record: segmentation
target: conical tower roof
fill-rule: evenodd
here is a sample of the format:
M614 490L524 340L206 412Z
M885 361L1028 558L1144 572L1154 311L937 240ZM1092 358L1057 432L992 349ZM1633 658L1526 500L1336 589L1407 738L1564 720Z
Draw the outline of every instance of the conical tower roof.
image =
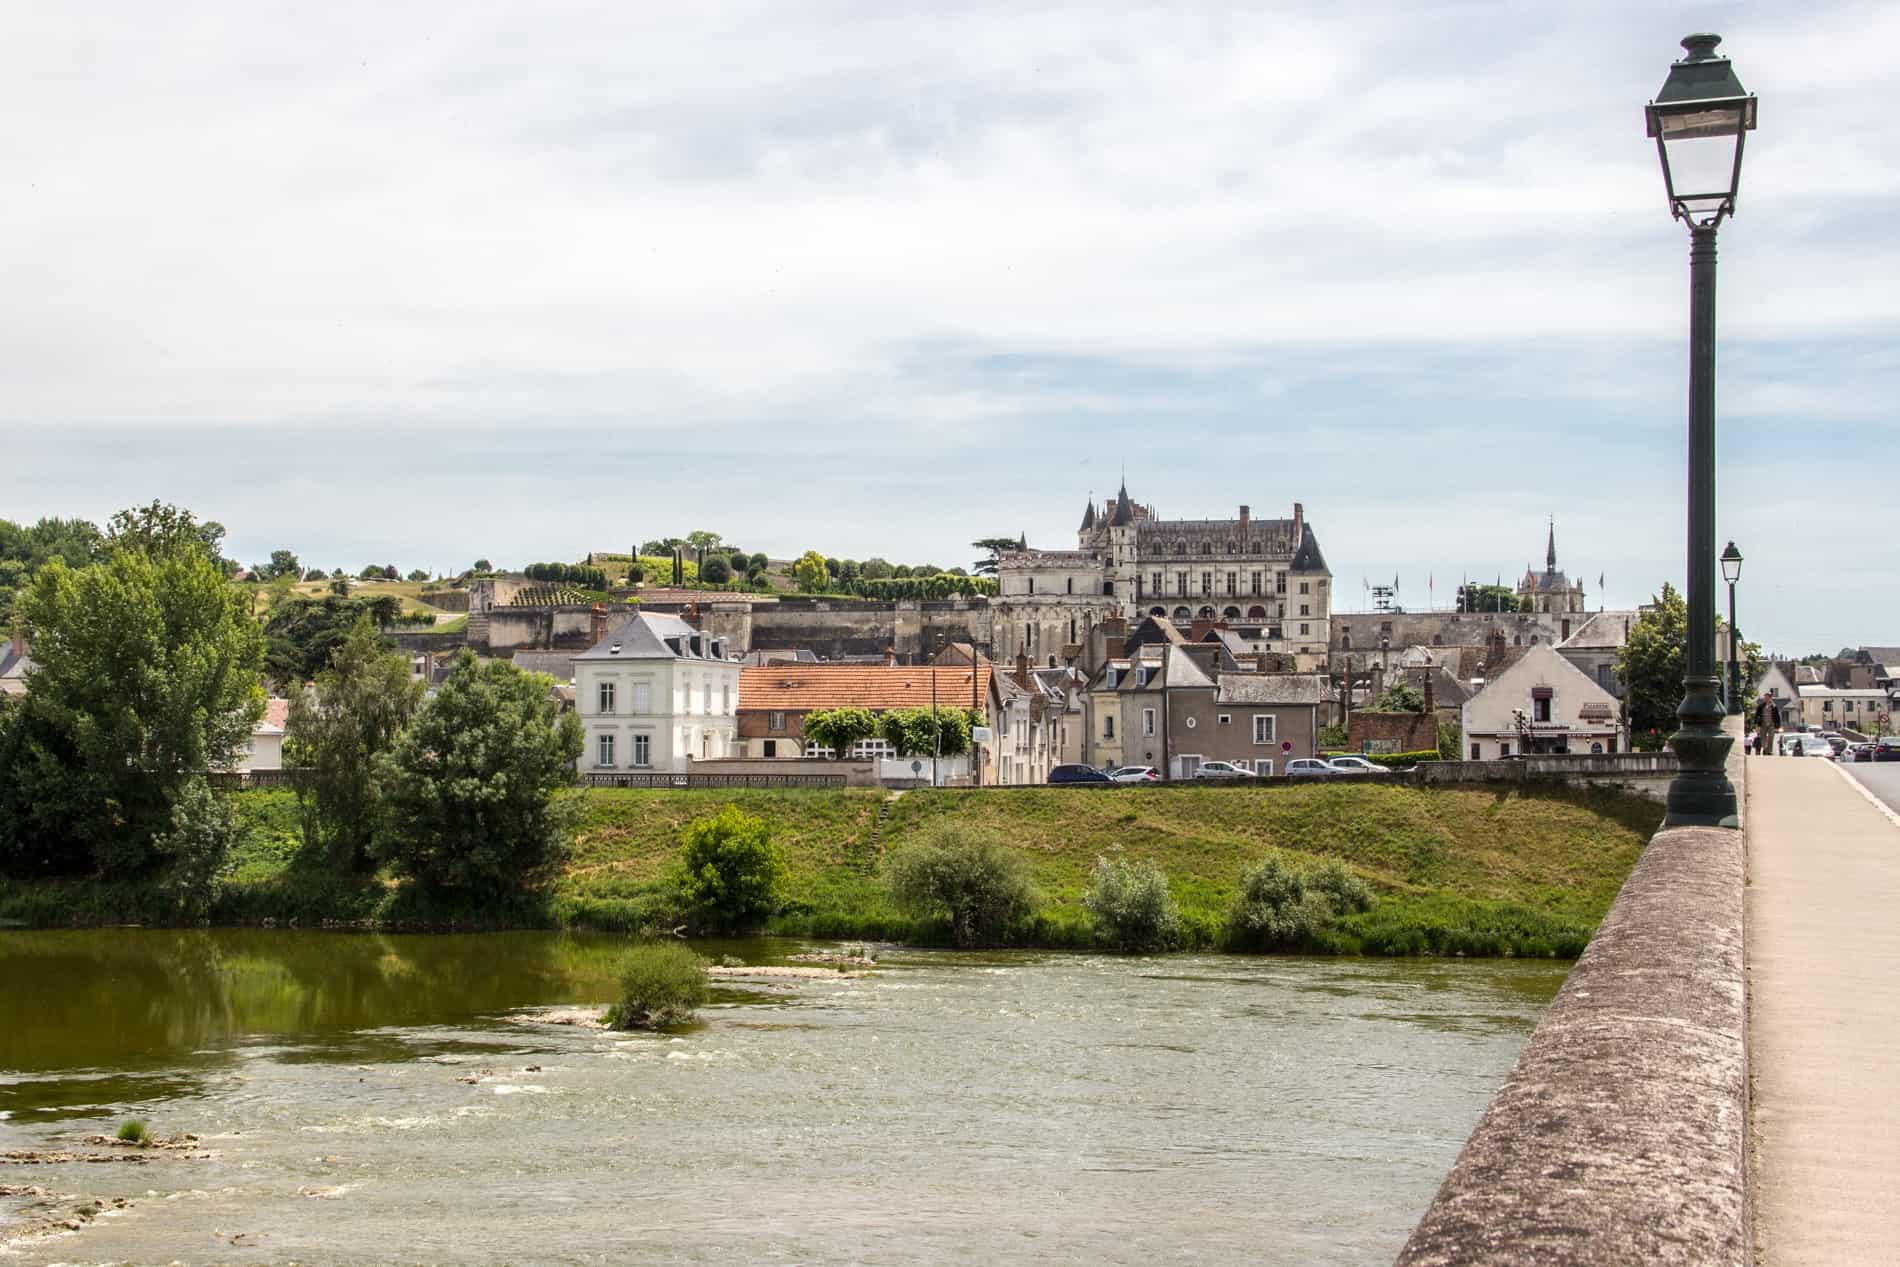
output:
M1550 524L1547 551L1547 571L1555 571L1557 567L1554 539L1554 517Z
M1129 497L1124 481L1119 490L1110 523L1113 528L1131 525L1134 519L1133 505Z
M1080 525L1080 530L1085 532L1094 528L1096 524L1096 510L1091 496L1087 505L1084 516Z

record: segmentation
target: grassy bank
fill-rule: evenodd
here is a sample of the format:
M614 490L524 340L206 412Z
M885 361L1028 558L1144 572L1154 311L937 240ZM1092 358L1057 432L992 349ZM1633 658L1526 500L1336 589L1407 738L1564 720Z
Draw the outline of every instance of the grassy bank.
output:
M1242 871L1273 850L1298 867L1337 857L1370 882L1379 897L1371 911L1347 917L1309 948L1343 953L1575 955L1584 946L1661 816L1661 806L1640 799L1585 790L1386 787L1338 784L1271 788L1184 787L911 792L890 803L877 790L693 791L590 790L576 793L574 846L562 868L504 901L473 904L380 879L339 879L310 864L299 850L294 796L283 790L239 794L244 837L209 913L215 922L323 921L631 929L679 922L667 876L683 826L731 803L770 822L787 864L782 906L768 932L939 942L945 930L907 918L890 903L880 862L933 819L950 818L993 831L1027 855L1043 905L1028 934L1034 944L1056 947L1094 946L1096 937L1080 901L1095 857L1116 848L1165 868L1192 944L1215 944ZM178 907L159 887L90 880L11 885L0 890L0 917L40 924L174 921Z

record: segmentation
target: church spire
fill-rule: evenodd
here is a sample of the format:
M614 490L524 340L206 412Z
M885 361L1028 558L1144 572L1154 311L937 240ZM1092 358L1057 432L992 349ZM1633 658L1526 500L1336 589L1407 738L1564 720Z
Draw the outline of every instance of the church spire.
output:
M1555 572L1557 567L1554 539L1554 515L1550 523L1547 551L1547 571Z
M1080 531L1085 532L1092 530L1096 524L1096 511L1091 492L1083 519L1080 526Z
M1112 527L1126 526L1134 522L1133 506L1127 491L1124 478L1120 486L1110 522Z

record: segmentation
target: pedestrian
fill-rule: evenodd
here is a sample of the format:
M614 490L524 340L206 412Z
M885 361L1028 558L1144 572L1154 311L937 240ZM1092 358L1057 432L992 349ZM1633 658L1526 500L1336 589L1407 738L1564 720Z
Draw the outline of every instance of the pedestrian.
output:
M1755 750L1759 756L1775 755L1775 735L1783 723L1777 700L1767 692L1762 692L1754 711L1756 734Z

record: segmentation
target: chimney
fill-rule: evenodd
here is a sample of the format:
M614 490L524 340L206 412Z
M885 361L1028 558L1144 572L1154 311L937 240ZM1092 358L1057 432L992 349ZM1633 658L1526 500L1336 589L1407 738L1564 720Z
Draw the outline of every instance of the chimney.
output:
M597 603L593 607L590 614L590 623L589 646L598 645L606 635L608 622L606 610L602 605Z
M1240 533L1244 541L1250 524L1250 506L1242 504L1239 508L1239 519Z
M1029 667L1029 661L1026 653L1019 651L1016 657L1015 665L1014 678L1018 685L1026 689L1030 686Z
M1434 670L1428 667L1424 673L1423 686L1424 710L1425 716L1432 716L1435 712Z
M889 668L896 666L896 653L894 648L894 644L888 644L884 651L884 667Z
M1294 548L1297 549L1303 540L1304 517L1303 504L1296 502L1293 507L1293 540Z

